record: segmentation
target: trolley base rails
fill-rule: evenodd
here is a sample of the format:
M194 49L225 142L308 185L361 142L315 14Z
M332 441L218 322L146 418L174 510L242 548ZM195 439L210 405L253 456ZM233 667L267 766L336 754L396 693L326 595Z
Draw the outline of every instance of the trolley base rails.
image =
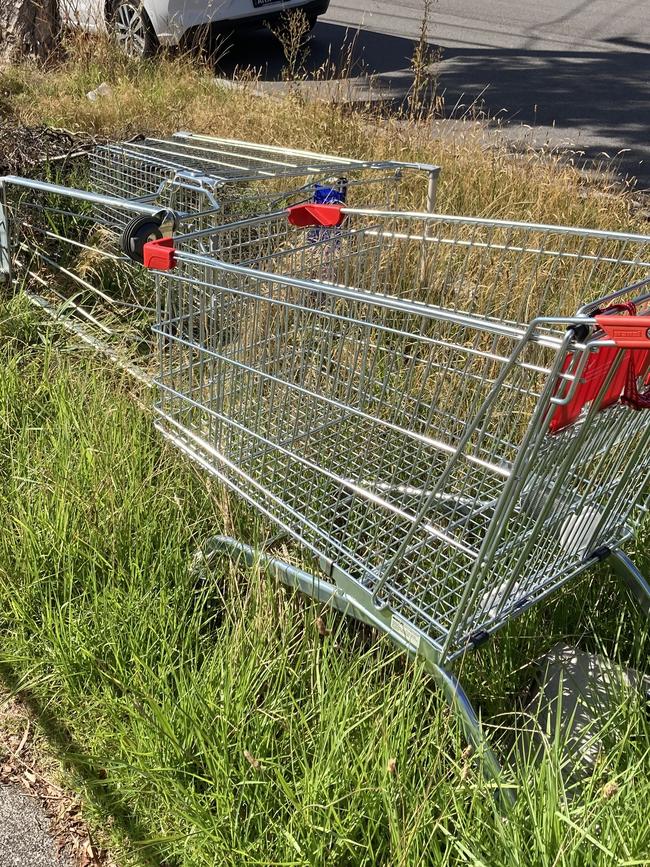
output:
M478 719L447 667L506 623L606 558L628 582L647 615L650 602L649 583L622 552L648 514L650 483L650 236L422 213L396 213L311 204L222 227L210 235L211 256L200 251L201 233L145 245L144 261L156 268L159 354L157 424L163 435L316 557L324 577L307 575L262 556L277 577L376 626L407 651L422 658L460 711L470 739L483 745L486 772L495 775L498 765L483 740ZM217 540L214 545L250 560L255 554L235 540Z
M440 663L438 651L410 629L409 624L375 608L360 605L344 574L334 575L331 564L321 563L325 574L310 573L280 559L274 558L232 537L216 536L207 542L200 553L198 564L204 573L221 554L241 560L249 567L260 566L275 580L315 600L380 631L389 637L392 642L411 657L421 659L448 702L458 715L466 738L476 751L485 775L497 785L499 798L506 807L513 806L515 799L515 789L503 780L501 766L484 733L480 718L456 676ZM184 443L163 430L164 435L195 461L197 456L185 448ZM352 593L345 592L346 585Z

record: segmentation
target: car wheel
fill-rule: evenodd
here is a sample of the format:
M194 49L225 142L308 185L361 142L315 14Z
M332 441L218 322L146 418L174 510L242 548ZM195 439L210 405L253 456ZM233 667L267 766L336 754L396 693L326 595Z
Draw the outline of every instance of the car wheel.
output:
M159 44L150 20L147 14L139 0L114 0L110 7L109 26L113 33L119 46L125 54L131 57L140 59L153 56L159 48Z

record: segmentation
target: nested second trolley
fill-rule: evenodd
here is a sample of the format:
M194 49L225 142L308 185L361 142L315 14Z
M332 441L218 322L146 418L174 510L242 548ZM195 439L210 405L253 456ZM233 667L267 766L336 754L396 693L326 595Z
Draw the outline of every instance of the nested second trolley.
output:
M650 605L650 586L620 548L633 536L647 510L650 445L648 374L650 370L650 237L421 213L392 213L331 206L305 205L217 229L146 245L145 264L158 271L159 425L164 435L315 554L325 575L318 577L267 557L267 564L280 578L379 627L404 649L422 656L460 709L470 736L480 742L480 725L457 680L443 667L564 583L606 558L624 575L647 613ZM255 557L252 549L234 540L218 539L216 544ZM488 750L488 768L497 769Z

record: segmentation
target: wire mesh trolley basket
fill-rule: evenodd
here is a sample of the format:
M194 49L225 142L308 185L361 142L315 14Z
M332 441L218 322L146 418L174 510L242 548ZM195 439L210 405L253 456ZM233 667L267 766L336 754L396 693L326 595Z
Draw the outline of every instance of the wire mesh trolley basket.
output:
M576 575L609 556L648 612L650 586L620 549L639 527L648 507L650 374L650 237L422 213L394 213L307 204L209 232L210 256L199 250L206 233L145 245L145 265L158 271L159 425L164 435L316 555L324 574L318 578L275 560L266 560L279 577L376 625L407 651L422 656L460 710L471 738L480 741L479 723L458 682L442 667ZM254 558L251 548L224 538L218 542Z
M41 180L19 186L4 182L5 263L2 269L29 297L87 341L133 368L139 367L138 375L146 379L151 373L151 326L156 305L153 282L141 268L130 267L132 259L140 259L143 241L167 234L150 214L174 211L173 231L187 233L300 202L316 200L342 201L363 204L371 200L389 207L401 202L407 190L433 206L439 167L391 162L372 162L246 142L179 133L170 137L102 145L58 168L56 189L74 182L96 197L81 200L46 191ZM405 177L409 174L418 176L411 185Z
M404 174L416 172L427 176L425 192L428 210L433 210L440 167L434 165L391 161L368 161L298 149L182 132L164 138L145 138L99 146L89 154L89 170L91 189L101 194L155 202L185 215L196 229L232 222L247 216L265 213L299 202L307 201L333 185L327 183L333 178L341 185L338 190L331 190L331 196L337 193L356 206L398 207L402 198ZM103 219L120 227L125 224L124 213L104 208L98 212Z

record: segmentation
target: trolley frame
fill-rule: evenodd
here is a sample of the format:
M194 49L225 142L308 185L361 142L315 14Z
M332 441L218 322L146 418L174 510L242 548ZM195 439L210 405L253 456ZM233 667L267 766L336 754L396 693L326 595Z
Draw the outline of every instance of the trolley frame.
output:
M435 165L388 161L366 161L296 149L271 146L180 131L169 138L145 138L99 146L84 155L82 167L89 164L89 198L81 199L93 206L84 226L90 226L89 217L95 215L97 225L119 235L128 230L133 214L147 215L166 211L175 213L175 231L187 233L198 228L210 229L248 214L264 213L281 203L305 200L333 174L347 175L351 195L367 194L378 200L396 197L399 191L403 171L423 174L427 184L427 208L433 209L440 168ZM103 270L113 262L129 263L119 250L106 250L103 244L77 237L55 237L52 231L38 239L33 232L29 240L34 256L39 256L40 239L44 242L39 263L60 276L57 293L28 290L28 298L84 341L142 380L151 384L150 355L143 352L152 305L148 304L150 285L137 286L124 297L105 289L101 278L89 274L80 275L75 265L67 262L72 251L94 261L104 260ZM0 199L4 204L0 226L0 278L11 279L11 256L6 211L12 204L2 191ZM22 190L31 189L35 196L48 193L42 181L20 183ZM47 230L47 213L38 218L33 211L34 223ZM132 207L122 207L122 201L131 203ZM41 283L38 273L33 282ZM124 281L132 284L130 275Z
M631 359L643 359L634 381L646 380L650 361L650 236L438 215L305 206L146 246L144 264L157 271L160 353L158 428L171 442L317 556L323 575L309 573L256 551L237 540L218 537L208 546L263 563L278 579L377 627L405 651L422 659L459 712L469 739L482 748L486 773L498 779L498 763L483 737L480 719L447 666L519 614L606 558L632 589L645 614L650 615L650 585L620 547L631 539L648 505L650 427L644 409L627 407ZM493 305L509 308L497 275L512 272L507 260L532 261L530 291L553 305L549 290L585 275L608 292L568 313L534 315L527 321L494 313ZM495 256L497 276L484 300L487 310L463 310L459 284L455 303L443 307L407 294L396 274L382 284L381 269L390 271L387 243L401 266L411 251L410 274L424 289L445 292L460 273L469 282L469 254L476 256L473 285L482 286ZM421 402L400 415L408 389L426 376L427 364L452 379L455 395L465 380L475 392L467 417L456 419L449 395L435 385L450 423L448 439L426 429L445 430L430 405ZM432 566L465 577L450 590L443 577L432 580L435 599L424 602L426 589L409 576L429 546ZM363 423L377 436L395 433L404 439L385 465L377 464ZM434 476L395 472L394 454L409 462L406 440L420 443L411 454L435 468ZM367 476L354 475L360 465L337 454L365 448L370 459ZM364 545L379 544L392 533L382 564L362 553ZM523 430L511 434L507 414L516 409L525 404ZM330 494L334 485L346 492L339 514ZM460 355L463 363L435 362L435 352ZM398 517L373 524L372 509ZM277 229L285 220L298 231L295 239ZM550 236L563 239L567 247L548 248ZM212 256L192 251L207 239ZM386 285L399 288L395 298L386 293ZM618 307L635 303L634 315ZM400 498L416 498L411 509ZM457 234L442 236L450 225Z

